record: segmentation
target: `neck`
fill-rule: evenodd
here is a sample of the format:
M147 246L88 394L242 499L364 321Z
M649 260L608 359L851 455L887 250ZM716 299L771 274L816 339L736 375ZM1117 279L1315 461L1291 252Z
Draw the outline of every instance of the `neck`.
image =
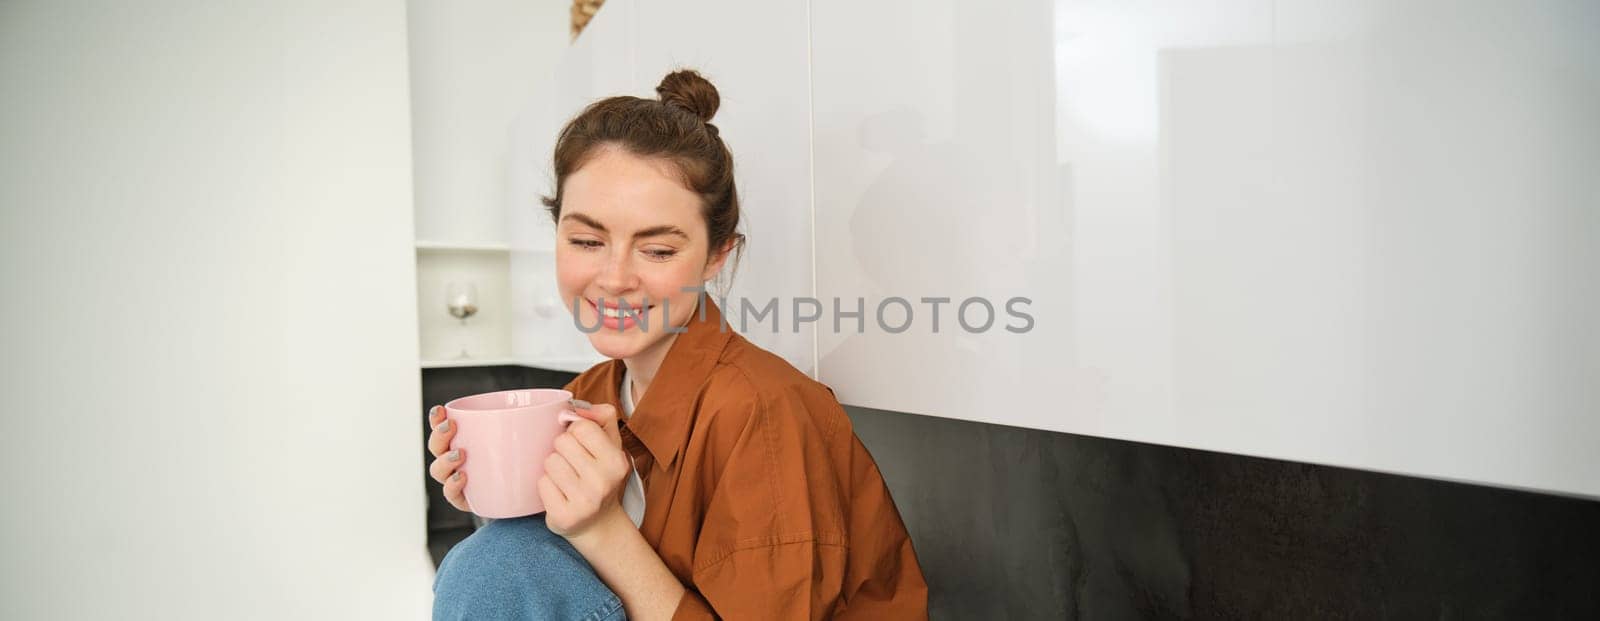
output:
M642 401L645 393L658 372L667 352L678 335L672 334L658 342L649 349L641 352L631 357L623 359L625 366L632 376L633 386L633 396L636 402Z
M675 341L683 333L673 332L649 348L623 360L626 368L631 374L633 379L633 396L636 402L642 402L646 391L656 375L667 354ZM679 327L684 328L695 320L699 311L697 298L697 304L686 325Z

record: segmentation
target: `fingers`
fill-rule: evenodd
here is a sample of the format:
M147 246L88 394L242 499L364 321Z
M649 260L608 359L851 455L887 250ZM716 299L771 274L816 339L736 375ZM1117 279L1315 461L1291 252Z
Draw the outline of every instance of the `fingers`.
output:
M436 405L429 409L428 422L432 429L427 442L427 449L436 458L429 466L429 475L442 484L444 497L452 506L464 512L471 512L464 495L466 479L465 472L459 469L465 458L464 451L450 451L450 444L456 433L454 421L447 420L447 412L444 407Z
M600 464L608 474L626 473L627 461L621 448L620 438L604 431L597 425L588 421L574 421L563 436L572 436L586 453L593 456L594 460ZM580 471L581 475L589 473Z
M597 404L580 407L582 405L587 405L587 402L574 402L575 409L580 415L613 434L617 433L619 416L616 408L608 404ZM579 423L574 421L573 426Z
M611 436L598 425L585 419L570 424L565 435L573 436L593 454L598 455L604 454L606 446L620 446L620 441L614 443L610 441Z
M550 479L562 493L563 497L570 499L574 495L581 496L582 484L579 476L567 458L558 453L553 453L545 459L545 477Z
M464 489L466 482L466 476L464 471L458 469L448 478L444 480L443 485L444 496L447 501L458 510L465 512L472 512L468 504L464 495Z
M457 471L465 457L462 449L454 449L435 459L429 466L429 474L435 480L443 484Z
M582 478L590 475L589 468L584 467L594 462L597 458L570 432L560 434L555 440L554 445L555 453L565 457L568 463L572 465Z
M429 475L442 484L444 497L452 506L464 512L470 512L471 510L464 496L464 489L466 482L466 474L460 468L465 459L464 451L460 449L449 450L441 455L433 447L433 438L430 438L430 449L437 456L429 466ZM433 436L453 437L453 429L449 429L449 433L445 434L435 431Z
M550 478L548 475L542 477L537 481L538 492L543 503L548 511L552 507L564 506L568 502L567 498L559 488Z
M429 422L432 427L427 444L428 451L437 458L449 449L450 443L457 431L455 422L446 419L447 414L443 406L434 406L429 417Z

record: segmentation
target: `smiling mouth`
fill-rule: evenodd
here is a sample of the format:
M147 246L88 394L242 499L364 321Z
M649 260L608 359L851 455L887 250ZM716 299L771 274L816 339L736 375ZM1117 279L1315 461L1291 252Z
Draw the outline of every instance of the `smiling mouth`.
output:
M614 307L608 306L603 308L599 306L592 300L586 300L589 304L599 312L602 316L611 318L620 319L630 315L621 307ZM634 306L630 307L633 315L638 315L645 313L654 308L654 306L640 307Z

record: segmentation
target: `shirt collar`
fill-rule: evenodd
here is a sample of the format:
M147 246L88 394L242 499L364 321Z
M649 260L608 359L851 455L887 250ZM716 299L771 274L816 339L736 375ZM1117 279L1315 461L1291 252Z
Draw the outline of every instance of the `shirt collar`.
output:
M701 294L699 308L691 315L685 331L677 335L648 389L626 421L626 427L645 445L661 469L669 468L681 452L694 418L693 408L704 386L732 335L732 328L724 324L721 310L709 296ZM613 359L610 378L623 378L627 367L621 359ZM620 388L620 379L610 385Z

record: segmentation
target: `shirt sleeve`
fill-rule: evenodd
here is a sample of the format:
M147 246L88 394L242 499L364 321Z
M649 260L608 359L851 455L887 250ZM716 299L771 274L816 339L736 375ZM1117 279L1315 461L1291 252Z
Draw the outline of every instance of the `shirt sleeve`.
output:
M671 621L696 621L719 618L704 598L691 588L686 588L685 592L681 599Z
M724 459L708 456L709 475L717 482L710 493L695 551L692 579L673 619L756 619L797 620L831 618L837 611L849 556L836 475L823 441L795 404L751 398L730 411L716 413L744 426L722 425L722 442L730 445Z

